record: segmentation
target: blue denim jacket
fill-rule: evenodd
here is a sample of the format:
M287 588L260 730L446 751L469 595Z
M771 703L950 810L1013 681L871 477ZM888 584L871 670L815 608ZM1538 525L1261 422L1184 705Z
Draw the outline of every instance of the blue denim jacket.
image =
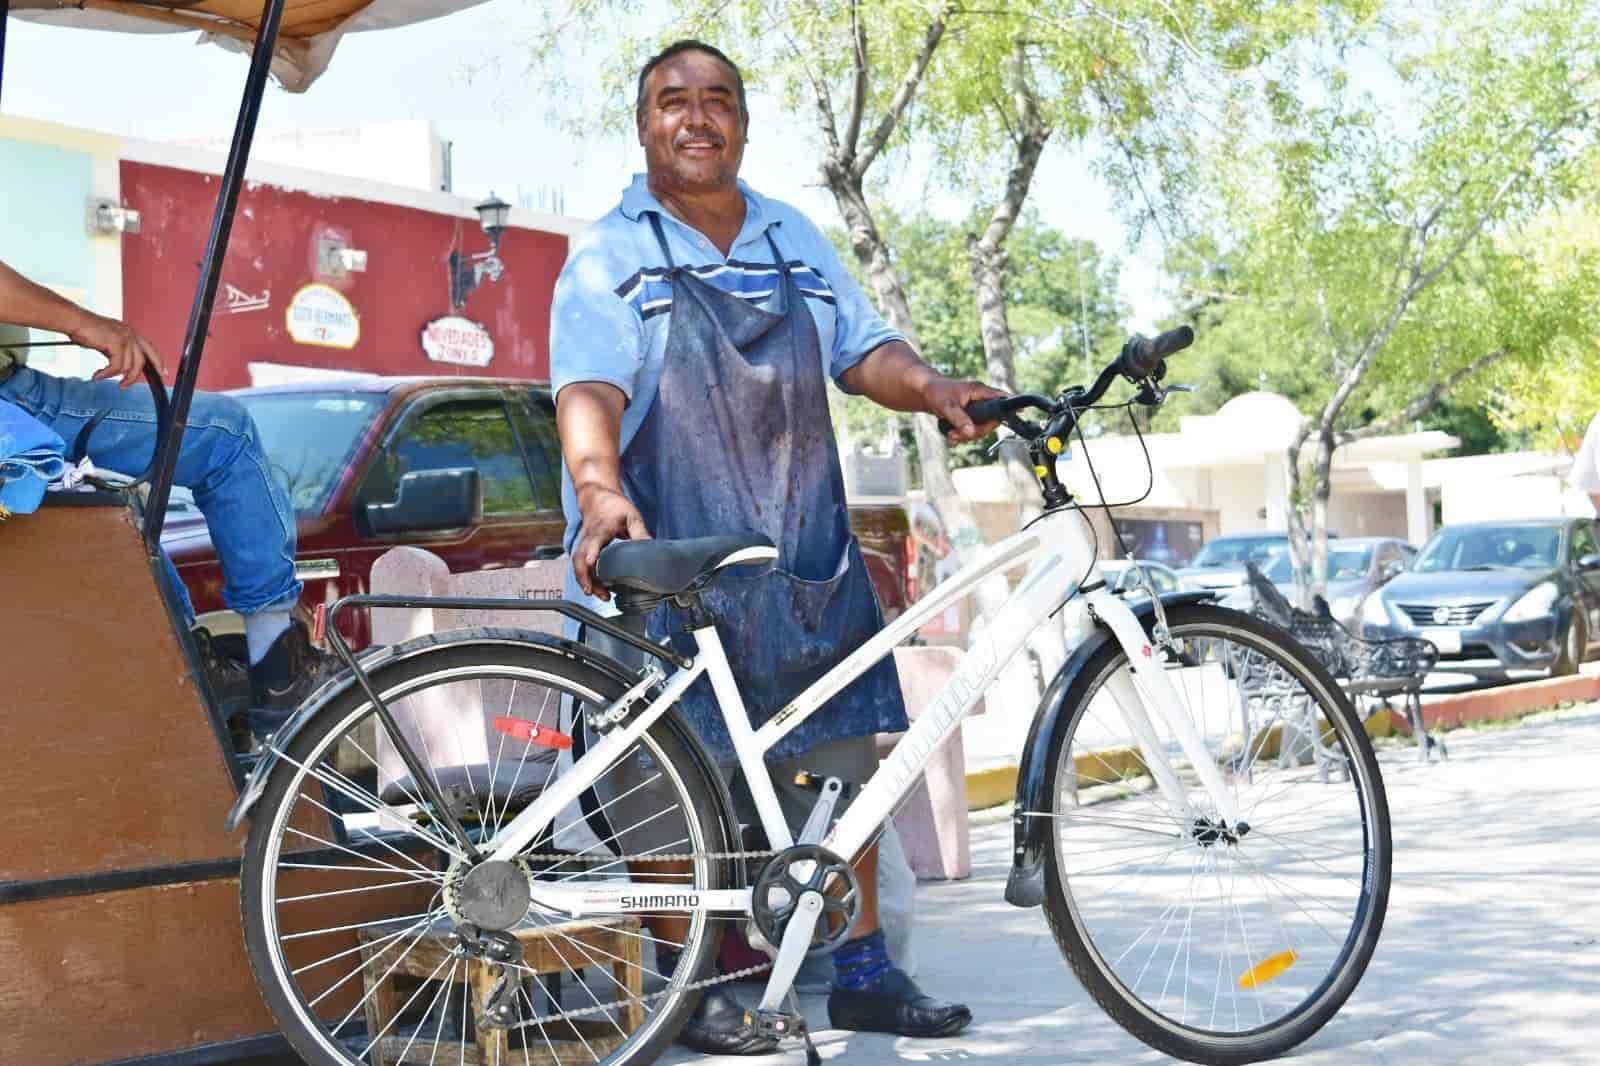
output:
M4 512L29 513L35 510L41 501L48 483L61 477L65 471L64 444L59 435L15 404L0 399L0 517L4 517Z

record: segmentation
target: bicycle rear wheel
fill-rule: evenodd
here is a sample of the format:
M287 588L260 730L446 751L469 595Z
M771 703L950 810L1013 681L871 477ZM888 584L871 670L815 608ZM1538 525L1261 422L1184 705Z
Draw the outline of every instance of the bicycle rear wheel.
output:
M461 947L477 935L462 900L486 892L464 889L465 854L396 754L394 741L359 687L338 696L284 747L252 821L242 869L241 903L248 953L266 1002L296 1051L312 1066L350 1066L369 1062L600 1063L650 1062L672 1039L699 997L680 987L708 975L724 920L710 916L621 914L578 920L522 904L520 916L492 926L522 944L521 963L475 959ZM475 845L487 841L571 765L560 755L562 738L582 733L584 707L604 707L621 693L617 679L552 647L520 639L457 640L373 671L371 678L436 788ZM500 864L486 895L515 898L526 883L630 879L671 895L729 887L726 864L712 856L729 848L717 794L673 717L659 720L531 844L518 864ZM511 1000L501 1024L486 1024L486 1007L503 978ZM663 863L617 856L691 855Z
M1357 714L1332 680L1289 635L1252 617L1207 604L1169 610L1172 644L1156 651L1237 803L1242 823L1227 827L1155 708L1149 714L1197 817L1185 825L1156 788L1117 700L1129 697L1127 657L1114 641L1099 649L1074 681L1050 754L1048 783L1053 830L1046 866L1046 914L1059 946L1092 997L1122 1026L1148 1045L1188 1061L1219 1064L1254 1062L1280 1054L1320 1030L1353 991L1376 947L1385 911L1392 860L1388 810L1376 759Z

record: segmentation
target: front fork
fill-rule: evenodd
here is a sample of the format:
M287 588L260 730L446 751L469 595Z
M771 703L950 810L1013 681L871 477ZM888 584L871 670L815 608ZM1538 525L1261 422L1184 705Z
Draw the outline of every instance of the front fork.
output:
M1223 824L1236 828L1241 820L1237 803L1164 666L1163 657L1146 636L1143 626L1123 601L1104 587L1086 596L1089 611L1102 624L1106 625L1123 649L1129 665L1109 678L1107 687L1137 741L1143 759L1177 823L1189 830L1202 823L1170 761L1146 709L1151 706L1164 720L1202 784ZM1158 632L1165 634L1164 614L1157 613Z

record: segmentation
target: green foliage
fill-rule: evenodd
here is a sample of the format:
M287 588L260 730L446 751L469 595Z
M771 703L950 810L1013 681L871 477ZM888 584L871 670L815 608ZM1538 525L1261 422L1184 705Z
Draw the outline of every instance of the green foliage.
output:
M1595 165L1594 10L1570 0L1487 6L1448 1L1370 34L1361 49L1304 65L1299 84L1276 92L1265 112L1241 109L1205 161L1213 205L1204 236L1171 263L1202 324L1204 363L1221 381L1203 403L1254 374L1317 417L1345 383L1354 386L1334 414L1334 429L1354 431L1404 410L1434 384L1503 349L1504 368L1462 380L1451 395L1462 408L1480 407L1509 380L1528 374L1585 332L1587 312L1599 294L1594 255L1574 253L1557 259L1528 255L1527 236L1541 216L1580 194Z
M1035 212L1025 212L1006 243L1010 261L1007 307L1017 358L1018 381L1023 390L1054 393L1083 379L1083 336L1086 330L1095 367L1121 341L1126 310L1118 296L1118 264L1088 241L1071 238L1043 223ZM964 224L943 221L925 213L907 219L885 211L878 219L918 327L924 359L942 372L957 378L984 380L987 374L967 249L967 237L983 224L977 212ZM900 425L905 418L862 399L841 397L835 406L835 419L858 440L877 440L896 432L907 442L912 435ZM951 461L959 466L988 462L981 444L956 448ZM846 264L859 273L841 232L830 233Z

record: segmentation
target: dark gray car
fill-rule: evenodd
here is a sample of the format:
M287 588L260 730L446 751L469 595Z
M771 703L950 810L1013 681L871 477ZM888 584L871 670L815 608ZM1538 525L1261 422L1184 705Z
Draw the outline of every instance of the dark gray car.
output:
M1326 596L1332 616L1355 632L1359 632L1361 607L1369 594L1409 566L1418 551L1403 540L1391 537L1360 537L1329 540ZM1276 585L1292 603L1297 597L1289 551L1280 551L1261 568L1265 577ZM1224 605L1247 611L1251 609L1253 598L1247 586L1226 594L1220 602Z
M1426 544L1411 567L1368 598L1360 614L1366 636L1422 636L1440 647L1439 670L1490 679L1574 673L1587 655L1593 635L1600 634L1600 548L1592 520L1585 517L1455 524L1441 529Z

